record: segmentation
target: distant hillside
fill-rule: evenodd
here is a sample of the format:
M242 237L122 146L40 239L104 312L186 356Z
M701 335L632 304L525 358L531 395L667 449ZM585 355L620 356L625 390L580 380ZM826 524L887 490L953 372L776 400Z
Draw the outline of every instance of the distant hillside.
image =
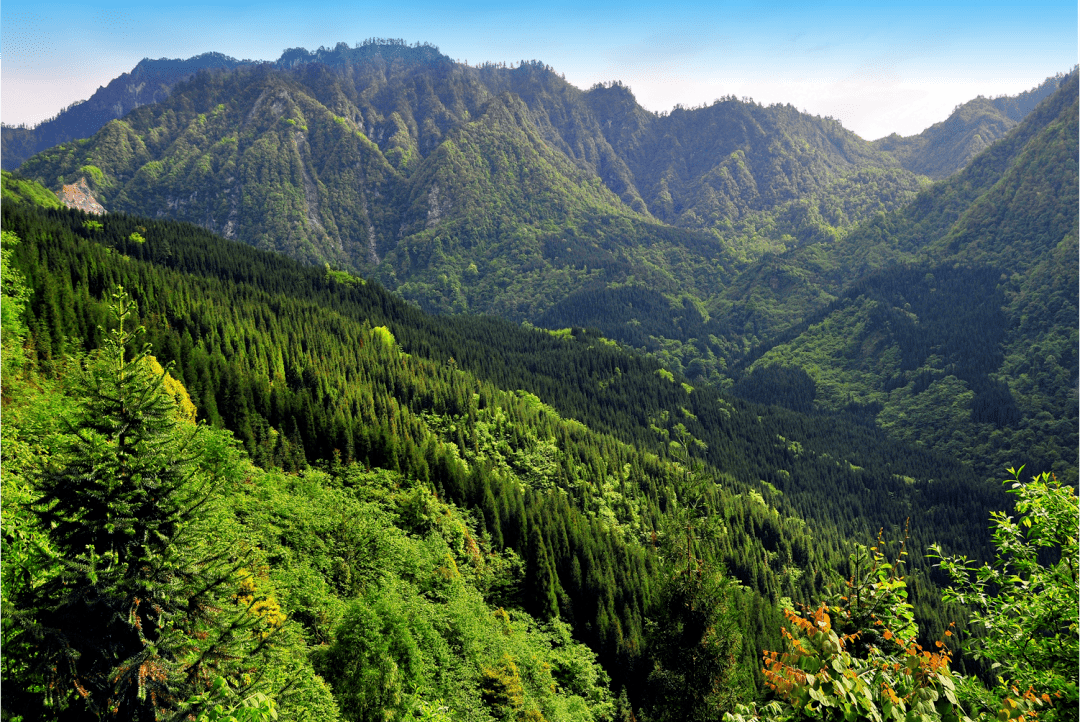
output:
M1075 480L1077 437L1077 303L1080 287L1076 266L1078 226L1078 80L1076 71L1058 82L1061 87L996 144L982 153L962 172L925 190L912 204L865 224L824 255L807 248L763 261L732 285L728 326L750 323L767 339L745 359L746 371L735 389L751 393L769 378L768 368L805 369L816 408L866 415L894 435L971 462L989 475L1024 458ZM783 331L784 318L801 320Z
M1015 96L1006 96L990 99L981 96L957 107L947 119L934 125L917 135L905 137L894 134L873 142L876 148L892 153L905 169L936 179L945 178L962 169L980 152L994 143L1014 127L1044 99L1056 90L1065 74L1059 74L1046 80L1035 88Z
M253 61L242 61L217 53L207 53L187 59L145 59L139 62L131 72L123 74L97 90L89 99L72 104L50 119L31 127L0 126L0 157L3 170L15 169L34 154L62 143L91 136L110 120L121 118L135 108L164 100L174 85L201 70L228 69Z
M786 106L765 107L732 99L663 116L645 112L620 85L580 91L540 62L472 67L456 64L432 47L375 42L315 51L289 50L277 62L198 76L176 86L164 102L139 108L120 121L112 121L86 142L65 144L33 157L19 171L50 186L85 179L104 208L186 220L261 248L278 250L300 259L369 273L431 310L489 312L533 320L574 289L617 283L644 283L674 299L687 292L702 303L729 279L733 266L798 244L837 238L868 214L907 203L921 186L919 178L832 120L805 116Z
M724 307L716 298L736 267L799 246L836 241L873 214L899 208L914 198L927 180L903 166L933 147L869 144L834 121L805 115L786 105L763 106L726 97L706 107L655 114L641 108L627 88L616 83L580 91L541 62L473 67L455 64L433 46L372 39L355 47L286 50L275 63L251 64L208 54L182 66L230 69L185 80L157 102L110 122L86 142L55 147L28 160L21 172L53 188L85 178L94 196L109 211L139 212L185 220L261 248L373 275L429 310L496 313L536 321L573 292L640 284L679 307L685 294L708 315ZM1004 118L1020 117L1045 87L1016 98L988 101ZM131 77L165 67L145 61ZM131 80L110 84L134 98ZM955 140L956 133L939 129L933 137Z

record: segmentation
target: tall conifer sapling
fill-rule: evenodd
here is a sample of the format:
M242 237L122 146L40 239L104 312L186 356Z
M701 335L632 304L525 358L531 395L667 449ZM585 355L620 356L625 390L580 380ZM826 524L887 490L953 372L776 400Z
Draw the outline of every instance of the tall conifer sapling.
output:
M252 633L259 620L235 592L245 560L209 527L217 492L236 470L227 439L181 420L174 400L164 389L166 375L153 370L147 347L130 354L141 328L128 330L135 313L135 302L120 288L111 307L118 323L80 380L81 409L73 424L66 451L41 464L35 512L50 535L60 573L39 587L26 590L19 602L23 640L39 651L33 663L49 704L62 708L61 718L152 720L181 718L195 711L187 701L225 673L237 691L248 691L259 677L248 663L267 643L266 635Z

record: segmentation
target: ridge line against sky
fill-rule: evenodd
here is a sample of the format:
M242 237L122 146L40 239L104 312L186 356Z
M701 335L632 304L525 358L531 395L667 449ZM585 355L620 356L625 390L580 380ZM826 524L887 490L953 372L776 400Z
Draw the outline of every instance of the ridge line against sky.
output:
M366 4L329 0L316 7L277 0L227 0L220 4L177 4L154 8L129 0L90 3L8 0L0 6L0 119L10 125L39 123L133 68L142 58L188 58L211 50L237 58L275 60L285 48L349 45L373 36L430 42L451 58L471 63L540 59L583 90L598 82L622 81L646 109L665 112L677 104L692 108L725 96L750 97L761 103L788 103L809 113L834 117L868 141L894 132L910 136L947 117L954 107L977 96L1016 95L1077 64L1077 5L1075 0L1030 3L928 1L860 4L847 0L810 4L793 2L729 3L689 0L677 6L628 2L555 0L542 6L487 2L450 5L429 0L375 0Z

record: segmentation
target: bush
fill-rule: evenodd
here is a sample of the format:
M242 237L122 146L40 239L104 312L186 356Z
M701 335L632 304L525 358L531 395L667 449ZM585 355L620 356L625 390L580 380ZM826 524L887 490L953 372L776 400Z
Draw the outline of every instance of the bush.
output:
M1075 489L1058 484L1051 474L1044 472L1025 484L1019 480L1021 470L1010 469L1009 492L1017 496L1016 512L1022 516L1017 520L1003 511L992 512L993 540L998 555L992 563L977 566L964 557L945 557L936 546L930 555L939 559L940 567L951 577L952 585L944 594L945 599L959 601L972 609L974 623L985 629L985 635L972 638L972 650L976 658L987 660L994 671L1000 696L1031 690L1052 702L1054 712L1049 717L1076 720L1078 708L1078 661L1080 654L1078 639L1078 522L1080 511Z

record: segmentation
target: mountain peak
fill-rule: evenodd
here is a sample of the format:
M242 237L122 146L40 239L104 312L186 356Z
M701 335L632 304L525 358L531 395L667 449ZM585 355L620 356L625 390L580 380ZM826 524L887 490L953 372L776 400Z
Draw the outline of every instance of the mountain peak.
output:
M427 42L410 44L402 39L371 38L351 46L344 42L338 42L333 48L322 46L312 52L300 47L286 49L274 64L281 68L291 68L308 63L316 62L332 66L343 66L377 57L421 64L441 61L450 62L449 58L441 53L438 47Z
M879 149L892 153L907 170L938 180L945 178L961 170L983 150L1005 135L1028 115L1040 102L1054 93L1070 75L1060 74L1048 78L1036 87L1016 95L991 98L980 96L957 106L948 118L931 126L919 134L905 137L895 133L872 142Z

